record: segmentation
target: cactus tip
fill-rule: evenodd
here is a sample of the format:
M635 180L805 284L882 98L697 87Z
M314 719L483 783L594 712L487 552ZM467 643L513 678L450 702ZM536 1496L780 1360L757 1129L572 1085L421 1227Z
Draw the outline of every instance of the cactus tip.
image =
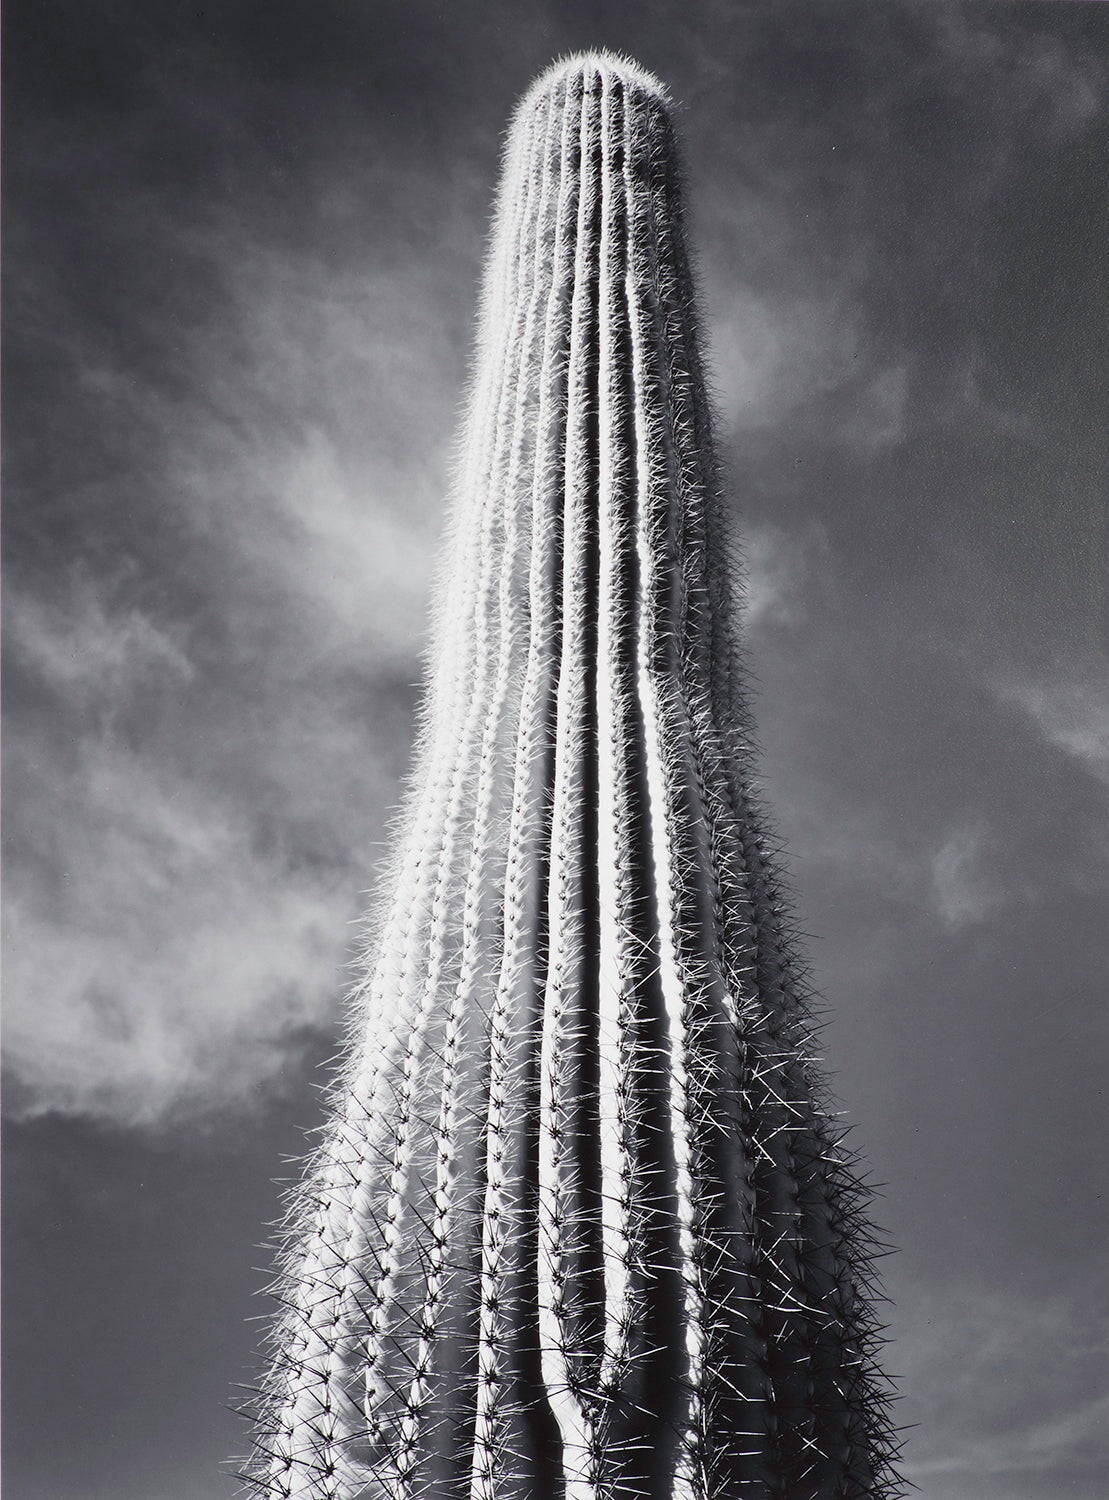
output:
M618 79L629 92L639 92L667 108L671 102L665 84L627 55L603 49L589 49L556 60L537 77L521 100L520 108L525 109L533 105L554 89L576 75L581 77L586 84L591 74Z

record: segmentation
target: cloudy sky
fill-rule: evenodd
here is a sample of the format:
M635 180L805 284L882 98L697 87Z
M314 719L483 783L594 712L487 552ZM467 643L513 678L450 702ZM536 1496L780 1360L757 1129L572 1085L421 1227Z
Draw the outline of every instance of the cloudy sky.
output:
M474 306L503 130L515 99L552 56L596 44L624 49L668 82L678 102L723 452L749 567L748 630L769 799L790 852L799 913L828 1012L827 1063L882 1193L876 1213L900 1252L885 1263L908 1470L924 1500L1095 1500L1106 1470L1105 978L1109 965L1109 674L1106 657L1106 160L1109 153L1109 4L853 0L453 0L11 0L6 9L6 331L5 1474L13 1500L201 1500L235 1491L225 1460L246 1441L228 1405L254 1365L275 1183L316 1122L355 938L407 765L430 585L468 370Z

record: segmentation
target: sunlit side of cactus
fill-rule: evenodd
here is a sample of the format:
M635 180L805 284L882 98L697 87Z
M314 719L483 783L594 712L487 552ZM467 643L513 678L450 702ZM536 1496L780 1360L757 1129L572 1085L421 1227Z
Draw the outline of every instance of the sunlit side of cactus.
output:
M630 63L590 54L549 70L523 100L512 126L484 294L476 372L458 480L419 755L386 907L354 1006L348 1065L323 1142L294 1201L279 1292L283 1304L249 1478L262 1495L293 1500L554 1497L884 1497L896 1492L884 1386L875 1372L869 1237L858 1179L817 1099L803 984L751 780L750 743L668 107L661 85Z

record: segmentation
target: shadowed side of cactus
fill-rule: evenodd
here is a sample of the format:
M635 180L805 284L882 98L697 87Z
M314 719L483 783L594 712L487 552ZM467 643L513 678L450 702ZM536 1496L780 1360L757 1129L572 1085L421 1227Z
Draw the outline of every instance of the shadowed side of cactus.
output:
M803 988L752 782L750 746L667 99L656 80L618 57L590 54L549 70L524 98L512 126L483 300L478 349L417 765L383 919L354 1006L348 1065L326 1133L290 1215L281 1305L249 1480L262 1495L294 1500L553 1497L884 1497L896 1492L884 1387L872 1364L876 1340L863 1190L818 1100Z

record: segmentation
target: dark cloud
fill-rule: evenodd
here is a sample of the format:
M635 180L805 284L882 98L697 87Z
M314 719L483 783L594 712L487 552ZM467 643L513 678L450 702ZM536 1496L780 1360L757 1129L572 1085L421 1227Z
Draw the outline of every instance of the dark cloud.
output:
M346 962L408 756L425 617L502 133L514 99L555 53L600 44L629 50L678 97L723 453L749 560L749 634L768 795L791 853L800 917L830 1014L827 1057L885 1194L880 1214L902 1251L888 1270L912 1475L928 1500L1030 1500L1098 1494L1095 1297L1104 1280L1096 1175L1109 834L1109 699L1105 658L1104 176L1109 13L1097 5L704 3L680 13L668 5L342 3L98 4L9 4L6 22L6 560L8 1281L19 1288L9 1321L9 1482L30 1498L213 1494L216 1462L242 1443L219 1403L252 1360L252 1249L275 1205L268 1179L317 1112L312 1064L331 1047Z

